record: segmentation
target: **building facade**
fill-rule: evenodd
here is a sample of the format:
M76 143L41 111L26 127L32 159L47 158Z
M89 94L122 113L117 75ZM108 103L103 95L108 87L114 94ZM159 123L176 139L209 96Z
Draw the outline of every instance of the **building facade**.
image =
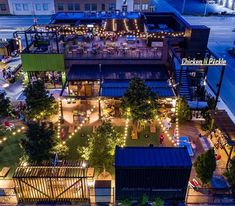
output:
M79 0L69 0L71 1L63 0L55 0L55 11L58 12L68 12L87 11L114 11L116 8L116 0L102 0L104 1L92 0L87 1Z
M104 1L94 0L85 1L79 0L69 0L71 1L63 0L43 0L39 1L29 0L0 0L0 14L25 15L51 15L58 12L74 12L83 11L87 12L108 11L114 11L116 10L132 12L133 11L141 11L145 12L153 10L150 0L102 0Z
M217 4L221 5L230 9L235 10L235 0L217 0L217 2L216 0Z
M129 11L127 12L136 11L141 11L145 12L147 11L151 11L151 1L149 0L116 0L117 8L118 10L123 11Z
M116 10L125 11L131 12L129 11L150 11L151 7L150 3L152 2L149 0L102 0L104 1L94 0L85 1L79 0L69 0L71 1L63 0L55 0L55 11L58 12L63 12L84 11L112 11Z
M9 3L10 13L13 15L51 15L55 13L54 2L54 0L42 0L38 1L26 0L9 0L8 3Z
M5 15L10 14L9 5L8 4L8 0L0 0L0 15Z

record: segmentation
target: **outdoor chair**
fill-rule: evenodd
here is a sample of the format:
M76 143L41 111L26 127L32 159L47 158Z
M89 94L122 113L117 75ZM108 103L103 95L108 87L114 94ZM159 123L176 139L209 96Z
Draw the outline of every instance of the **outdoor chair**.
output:
M196 190L201 187L201 185L197 179L195 178L194 178L190 181L189 182L189 186L194 190Z
M4 125L6 128L6 130L10 130L11 131L13 129L15 129L15 125L14 124L7 121L6 122L5 120Z

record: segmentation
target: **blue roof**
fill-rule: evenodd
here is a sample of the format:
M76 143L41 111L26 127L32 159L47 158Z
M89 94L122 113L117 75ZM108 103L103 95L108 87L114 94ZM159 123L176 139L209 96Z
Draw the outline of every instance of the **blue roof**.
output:
M129 81L115 81L107 80L102 83L101 90L101 96L108 97L122 97L126 91L129 85ZM160 97L173 97L174 95L172 88L168 85L167 81L145 81L146 86L148 86L154 93Z
M67 75L67 79L70 81L85 80L96 80L100 78L99 67L99 65L72 65Z
M180 148L172 147L126 147L122 148L120 147L116 147L115 158L115 167L191 167L192 163L189 155L186 148L184 147Z
M102 87L101 92L101 96L106 97L122 97L125 93L127 89L127 87ZM173 97L174 95L174 94L171 88L170 87L168 88L151 88L151 89L157 96L162 97Z

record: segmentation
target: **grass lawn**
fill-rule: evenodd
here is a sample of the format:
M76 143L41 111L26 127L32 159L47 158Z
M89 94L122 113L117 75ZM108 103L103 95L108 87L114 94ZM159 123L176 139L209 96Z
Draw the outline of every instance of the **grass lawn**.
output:
M2 143L0 146L0 170L4 167L10 167L11 169L7 177L7 178L11 178L17 165L18 165L20 157L22 157L24 151L20 148L19 144L21 139L24 138L24 134L20 133L19 133L14 136L10 134L9 133L7 141ZM79 154L77 150L78 147L86 146L87 144L88 134L92 133L92 127L88 126L84 127L70 139L67 142L68 148L69 146L69 151L68 155L66 159L71 160L79 160ZM159 137L160 131L158 128L156 133L150 133L149 127L146 127L145 129L138 134L138 139L134 140L131 139L131 134L132 128L129 128L128 136L127 138L126 145L129 146L149 146L149 144L153 144L155 146L159 145ZM118 130L123 134L124 134L124 127L117 127ZM149 137L144 137L147 135Z
M149 146L151 144L155 145L153 146L158 146L159 144L160 130L158 127L156 133L151 133L150 130L149 126L146 126L142 131L138 133L138 139L132 139L131 136L132 127L129 128L127 137L126 142L126 146ZM122 133L124 134L124 127L118 127L118 130Z
M67 141L67 146L69 147L69 151L68 155L66 159L71 160L77 160L79 159L79 155L78 150L77 152L78 147L86 146L87 144L88 134L92 133L92 127L90 126L85 126L87 127L82 127L72 138Z
M0 157L0 169L2 169L4 167L10 167L11 169L7 177L10 178L12 177L13 173L19 162L20 157L22 157L23 153L23 151L19 144L21 139L24 138L24 134L20 133L19 133L14 136L10 134L6 136L9 138L4 142L1 144Z

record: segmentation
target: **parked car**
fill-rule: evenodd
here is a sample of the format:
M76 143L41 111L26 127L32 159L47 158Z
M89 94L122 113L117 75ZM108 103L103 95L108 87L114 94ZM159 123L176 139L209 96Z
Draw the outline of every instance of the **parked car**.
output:
M5 57L0 61L3 63L8 63L12 61L13 59L13 58L9 56L10 57Z

